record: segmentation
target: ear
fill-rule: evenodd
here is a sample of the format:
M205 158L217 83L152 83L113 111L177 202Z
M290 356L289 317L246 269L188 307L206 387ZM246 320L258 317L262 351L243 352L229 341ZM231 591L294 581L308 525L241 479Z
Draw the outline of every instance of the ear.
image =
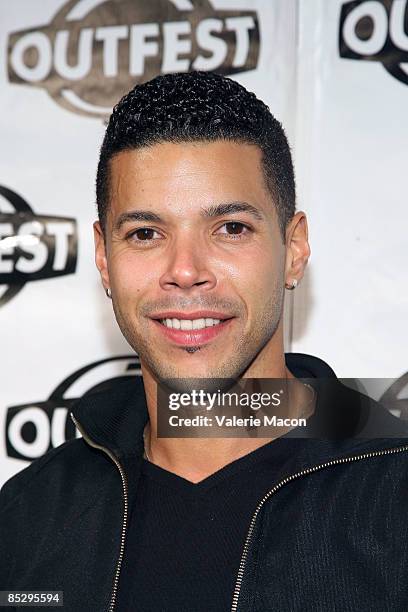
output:
M286 288L293 288L299 283L303 276L311 252L308 240L308 229L306 216L304 212L298 211L287 225L286 232L286 251L285 274L285 284Z
M99 221L95 221L93 225L94 236L95 252L95 262L100 274L103 286L105 290L110 287L110 283L108 267L107 262L105 240L101 226Z

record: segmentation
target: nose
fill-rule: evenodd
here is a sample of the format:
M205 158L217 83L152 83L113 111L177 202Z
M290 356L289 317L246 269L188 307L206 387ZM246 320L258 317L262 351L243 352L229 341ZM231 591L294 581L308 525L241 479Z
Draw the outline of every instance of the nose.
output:
M216 286L216 275L210 270L208 255L206 245L193 237L179 237L167 252L168 261L165 270L160 279L160 284L161 288L167 291L173 290L178 288L188 290L198 287L202 289L209 290Z

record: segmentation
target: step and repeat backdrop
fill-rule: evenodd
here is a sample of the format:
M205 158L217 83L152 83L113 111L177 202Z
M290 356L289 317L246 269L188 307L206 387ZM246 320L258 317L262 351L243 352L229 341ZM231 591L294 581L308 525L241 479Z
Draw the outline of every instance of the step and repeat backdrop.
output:
M408 14L407 0L150 0L0 0L0 485L33 460L76 434L68 413L73 401L119 377L140 376L140 363L120 334L94 264L92 224L96 217L94 186L98 153L107 119L114 104L135 84L171 71L212 70L231 76L262 98L284 125L295 157L299 208L307 212L312 253L307 274L295 292L288 292L285 314L287 351L307 352L325 359L341 377L390 379L380 391L403 405L408 378L407 203L405 180L407 161L408 122L404 113L408 99Z

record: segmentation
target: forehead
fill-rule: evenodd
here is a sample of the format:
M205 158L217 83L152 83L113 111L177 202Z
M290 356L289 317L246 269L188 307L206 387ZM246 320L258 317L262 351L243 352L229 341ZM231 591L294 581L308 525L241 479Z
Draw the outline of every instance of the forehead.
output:
M237 199L256 202L267 207L271 207L271 196L266 186L262 166L262 151L255 145L225 141L189 143L162 143L134 150L123 151L115 156L110 163L110 191L113 214L117 208L149 201L156 205L167 204L196 203L198 208L203 204L213 203L217 200Z

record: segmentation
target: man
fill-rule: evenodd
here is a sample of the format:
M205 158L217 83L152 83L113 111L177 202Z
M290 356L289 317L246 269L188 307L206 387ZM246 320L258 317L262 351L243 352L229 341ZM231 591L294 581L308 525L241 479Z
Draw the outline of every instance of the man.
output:
M101 150L97 179L98 220L94 225L96 264L122 333L139 356L144 378L120 383L114 389L83 398L73 409L72 417L83 437L61 445L8 481L1 493L1 589L64 590L64 610L200 612L247 611L406 611L408 607L407 566L408 444L391 416L366 397L341 385L329 366L316 357L284 353L282 316L285 289L292 290L301 279L310 254L306 215L295 209L295 184L290 151L282 127L262 102L231 79L208 73L164 75L131 90L114 109ZM172 378L175 386L184 379L285 379L293 389L292 416L306 416L308 436L300 437L298 428L286 428L268 437L158 437L157 386ZM352 437L365 430L366 437Z

